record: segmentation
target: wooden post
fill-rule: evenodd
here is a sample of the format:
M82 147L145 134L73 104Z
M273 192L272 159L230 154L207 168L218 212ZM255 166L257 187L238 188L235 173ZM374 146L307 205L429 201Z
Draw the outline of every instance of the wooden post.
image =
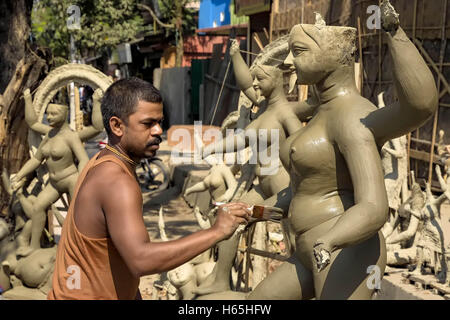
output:
M364 76L363 57L362 45L361 28L361 24L360 17L357 18L358 24L358 29L359 49L359 53L360 57L359 66L360 73L359 71L360 80L359 85L361 95L363 92Z
M447 12L448 0L444 0L444 7L442 20L441 41L441 48L439 62L439 73L442 74L443 65L445 53L446 45L446 20ZM436 139L437 124L438 120L439 110L439 104L434 116L432 136L432 140L430 150L429 171L428 178L428 182L431 186L431 184L433 173L433 164L434 150ZM442 81L438 81L437 88L438 92L440 92L441 82Z
M383 46L382 38L382 34L381 30L377 30L378 34L378 76L378 93L382 92L381 91L382 72L382 60L381 62L382 56L381 58L382 50L382 44ZM379 5L381 8L381 0L379 0Z
M79 87L75 85L74 87L74 91L75 113L75 127L76 131L81 131L83 127L83 115L81 111L80 104L80 98L79 91Z
M274 18L275 14L278 14L279 2L279 0L273 0L272 4L272 8L270 16L269 35L269 43L272 42L273 38L273 30Z
M409 173L411 169L410 166L410 160L411 162L410 155L411 137L411 131L408 135L407 146L407 170ZM409 185L410 186L412 186L412 182L411 177L408 179Z

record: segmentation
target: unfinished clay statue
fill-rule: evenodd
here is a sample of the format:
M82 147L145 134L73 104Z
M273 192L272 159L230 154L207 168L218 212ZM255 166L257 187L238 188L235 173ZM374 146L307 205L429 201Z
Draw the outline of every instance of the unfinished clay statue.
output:
M442 175L440 166L436 165L435 170L436 174L438 178L439 184L440 182L441 189L448 200L450 200L450 166L448 169L447 167L446 178L448 180L445 180L445 179Z
M33 299L46 300L46 297L51 287L51 276L53 272L55 257L56 259L56 245L55 247L44 249L38 249L28 256L19 260L14 270L12 270L16 279L11 290L8 290L4 295L5 298L14 300L19 299Z
M238 41L234 40L230 49L235 75L238 83L245 94L256 104L260 104L263 96L268 106L261 114L246 127L243 134L229 136L215 144L210 145L204 149L203 155L207 156L216 152L226 152L228 143L233 142L233 151L238 151L250 146L249 132L265 135L261 132L267 132L267 141L261 141L265 138L258 137L259 148L266 142L265 150L270 158L272 139L271 130L276 130L279 134L277 142L281 144L292 134L300 128L301 124L292 105L286 98L283 86L282 70L274 66L268 65L255 65L250 72L240 53ZM260 159L258 154L255 171L259 184L240 197L240 201L251 204L258 204L289 186L289 177L277 156L274 163L269 163ZM199 295L203 295L221 291L230 290L230 272L237 250L239 236L236 234L229 239L219 244L218 262L211 276L196 291Z
M439 130L438 140L437 147L437 152L440 158L440 160L443 164L445 168L446 171L450 171L450 145L446 145L444 142L444 138L445 134L444 130Z
M49 180L42 191L38 196L32 207L23 205L23 209L32 220L31 240L29 244L18 249L17 254L25 256L35 250L40 248L40 241L46 218L46 210L64 193L72 195L78 175L89 159L81 141L91 138L103 130L102 118L100 108L100 100L103 92L113 81L91 66L74 64L67 64L52 71L41 84L36 93L33 102L28 88L24 93L25 105L25 119L36 139L36 134L46 134L31 158L12 179L12 188L15 192L22 186L26 177L38 168L44 161L49 174ZM62 105L49 103L60 87L65 85L72 81L80 83L85 83L96 89L93 98L92 125L84 128L79 132L72 131L67 123L69 107ZM46 111L49 125L41 123Z
M407 136L403 134L403 136L396 138L390 140L383 145L381 152L381 157L384 174L384 180L388 197L389 207L393 212L397 211L401 203L405 202L409 195L408 192L408 186L407 181L408 175L407 152ZM385 107L383 96L383 92L378 96L379 102L378 107L381 108Z
M36 153L21 169L12 180L12 186L14 191L23 185L23 179L39 167L45 161L48 170L50 174L49 181L37 198L32 213L32 234L29 248L25 247L19 249L22 256L32 251L40 248L40 240L46 219L46 210L60 197L62 193L68 193L72 196L79 173L88 161L88 157L81 141L77 133L71 130L67 121L68 111L68 107L62 105L50 104L47 110L47 117L49 124L54 128L48 132L39 146ZM78 162L78 168L75 164L75 158Z
M387 264L390 266L401 267L405 267L416 262L417 243L423 228L422 210L424 210L426 203L426 196L422 191L418 183L412 184L411 196L406 202L402 204L397 213L392 221L390 232L385 235L387 247ZM400 229L400 232L396 231ZM404 227L403 225L408 225Z
M389 209L388 219L382 229L383 236L386 238L391 234L398 219L398 210L401 204L405 202L409 198L408 181L407 144L407 135L402 136L390 140L384 144L381 150L381 158L384 175L384 180L388 197ZM378 95L378 107L381 108L386 107L383 98L384 92Z
M439 280L444 281L445 275L446 267L445 256L444 241L440 211L440 206L447 198L445 194L444 194L437 198L433 196L430 185L427 183L426 188L427 199L425 208L421 212L421 216L423 223L423 228L418 240L417 247L417 266L413 273L419 274L422 273L422 269L424 262L428 262L434 271L435 275L438 275Z
M215 264L214 262L206 262L199 264L194 264L189 262L175 269L168 272L167 276L170 282L173 286L179 290L179 299L186 300L193 300L196 296L195 291L199 284L201 284L212 271Z
M192 193L201 192L208 190L210 192L212 200L216 202L228 202L232 198L236 188L237 184L234 174L231 170L230 167L225 164L215 164L210 170L207 176L200 182L188 188L185 192L185 197Z
M356 32L354 28L317 25L296 25L291 31L289 41L291 53L286 62L296 71L299 84L316 85L320 99L320 105L316 109L308 103L301 103L304 111L299 118L303 121L312 116L309 123L287 139L281 146L280 156L291 177L292 195L289 211L290 223L296 234L296 253L273 272L250 293L248 299L370 299L375 291L374 286L366 286L369 276L368 267L378 267L382 275L386 264L386 247L380 230L387 220L388 203L379 151L386 141L401 136L423 124L437 109L437 92L433 76L417 50L400 27L394 10L388 1L382 1L382 23L391 55L397 93L399 101L393 105L378 109L360 95L355 85L354 72L354 59Z
M20 300L27 299L45 299L51 284L49 275L51 274L56 253L55 248L43 249L39 249L32 254L25 258L17 253L17 249L29 245L31 234L31 217L27 217L27 212L31 212L36 199L35 194L41 190L39 180L35 178L31 182L27 188L23 187L18 189L13 197L9 215L14 221L14 228L8 230L8 234L6 238L2 240L1 218L0 222L0 286L4 292L3 296L8 299ZM9 176L4 168L2 175L2 181L5 189L11 196L13 193L9 181Z

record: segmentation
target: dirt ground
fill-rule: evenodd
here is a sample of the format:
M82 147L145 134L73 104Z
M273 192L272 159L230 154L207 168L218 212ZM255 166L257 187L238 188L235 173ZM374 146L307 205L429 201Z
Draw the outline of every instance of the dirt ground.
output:
M148 231L151 241L158 242L162 241L158 225L160 208L163 207L163 214L166 234L169 240L174 240L200 230L200 228L194 216L192 208L189 207L180 194L178 187L173 187L160 193L152 193L144 194L144 221ZM160 274L141 277L140 288L141 294L144 300L154 300L162 297L154 297L155 291L153 288L153 283L161 278L165 280L165 274Z

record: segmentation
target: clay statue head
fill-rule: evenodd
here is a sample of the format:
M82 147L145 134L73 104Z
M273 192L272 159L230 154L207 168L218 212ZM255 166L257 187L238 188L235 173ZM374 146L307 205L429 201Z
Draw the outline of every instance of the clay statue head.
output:
M174 287L179 288L183 286L195 278L195 272L192 264L190 263L186 263L168 272L167 275L168 278Z
M66 122L68 115L68 107L64 105L56 104L49 104L47 108L47 122L48 120L50 126L53 127L59 127L65 122Z
M254 80L253 82L253 86L256 92L258 97L260 96L269 97L273 91L277 86L283 86L282 72L279 68L271 66L265 65L258 65L252 70L251 74Z
M295 25L291 30L289 38L289 43L290 53L286 59L285 64L294 66L297 74L297 80L299 84L311 85L316 84L332 72L341 67L353 67L354 61L354 54L356 50L356 29L349 27L326 26L322 18L318 15L316 25L304 24Z

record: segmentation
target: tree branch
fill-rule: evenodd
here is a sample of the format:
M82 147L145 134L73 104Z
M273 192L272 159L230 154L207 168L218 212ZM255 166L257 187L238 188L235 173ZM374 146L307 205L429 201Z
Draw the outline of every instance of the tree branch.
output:
M159 20L155 13L153 11L149 6L142 4L138 3L137 6L142 8L148 11L153 18L159 25L163 27L168 28L174 29L175 27L175 25L173 24L166 24Z

